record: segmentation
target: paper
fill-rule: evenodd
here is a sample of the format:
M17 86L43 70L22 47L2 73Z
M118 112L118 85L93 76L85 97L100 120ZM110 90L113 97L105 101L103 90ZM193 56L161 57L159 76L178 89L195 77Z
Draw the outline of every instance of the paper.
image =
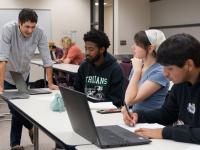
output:
M200 146L196 145L192 146L191 146L186 149L187 150L200 150Z
M136 126L132 127L131 127L124 124L120 125L119 126L128 130L132 132L135 132L136 129L143 128L155 129L156 128L162 128L165 126L155 123L151 124L147 123L140 123L136 124Z

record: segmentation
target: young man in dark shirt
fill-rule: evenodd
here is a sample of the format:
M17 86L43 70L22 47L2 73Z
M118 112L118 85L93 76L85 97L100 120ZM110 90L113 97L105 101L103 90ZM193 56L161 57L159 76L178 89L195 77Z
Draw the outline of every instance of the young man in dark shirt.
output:
M190 35L186 34L177 34L167 39L159 48L157 55L157 61L164 66L164 75L174 82L175 85L172 88L162 108L151 111L137 111L130 114L130 117L125 110L123 110L124 116L124 122L128 125L133 126L137 123L142 123L146 122L151 123L157 123L165 125L167 127L155 129L150 129L144 128L136 130L136 133L145 137L152 138L156 138L171 139L176 141L192 143L200 144L200 80L200 42Z
M91 30L85 34L83 39L85 43L85 49L86 59L80 66L78 72L76 80L75 78L74 86L75 90L77 90L84 93L91 99L98 102L99 100L104 101L112 101L115 106L120 108L123 104L125 89L125 82L122 71L119 65L116 60L112 55L107 52L107 48L109 47L110 43L108 38L106 34L103 32L96 30Z

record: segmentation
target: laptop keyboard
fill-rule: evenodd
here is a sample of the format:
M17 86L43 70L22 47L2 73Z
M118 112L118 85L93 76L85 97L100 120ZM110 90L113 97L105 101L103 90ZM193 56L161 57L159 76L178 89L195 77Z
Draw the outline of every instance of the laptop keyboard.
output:
M119 136L110 130L103 127L97 127L97 130L101 140L101 144L105 145L103 144L108 143L108 145L112 146L113 145L119 145L123 146L128 145L128 141L127 141L123 138Z
M132 132L129 131L119 126L115 125L110 125L112 126L101 126L97 127L97 131L99 135L101 144L102 146L100 147L114 147L127 146L134 145L147 144L151 142L152 141L148 139L137 135Z

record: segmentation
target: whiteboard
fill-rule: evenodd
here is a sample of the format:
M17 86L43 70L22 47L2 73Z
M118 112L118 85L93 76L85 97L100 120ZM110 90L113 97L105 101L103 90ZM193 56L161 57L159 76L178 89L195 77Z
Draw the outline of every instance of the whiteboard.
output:
M49 40L52 39L51 17L51 10L47 9L35 9L36 12L38 16L38 25L42 28L43 28L47 36L48 41ZM21 9L0 9L0 33L1 35L2 26L8 22L13 21L18 21L18 16ZM38 51L35 52L38 53Z

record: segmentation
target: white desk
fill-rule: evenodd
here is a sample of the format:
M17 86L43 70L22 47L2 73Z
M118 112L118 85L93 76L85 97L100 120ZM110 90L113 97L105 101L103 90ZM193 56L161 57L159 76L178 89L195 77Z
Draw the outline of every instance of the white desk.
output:
M199 150L200 148L200 146L198 145L185 143L177 142L169 140L157 139L152 139L152 142L149 144L143 145L139 145L126 147L122 147L109 149L104 149L107 150L125 150ZM100 148L94 145L82 145L80 146L76 146L76 149L79 150L100 150Z
M59 64L53 64L53 69L59 70L67 73L73 73L71 74L76 73L78 72L79 65L71 64L67 64L61 63ZM31 63L35 65L37 65L43 67L43 63L42 60L31 60Z
M37 95L31 95L29 99L5 100L10 104L20 113L32 122L36 127L40 129L44 132L55 141L63 146L71 145L75 145L77 149L82 150L89 150L100 149L88 141L77 134L73 132L68 116L66 112L54 112L50 110L50 104L52 100L53 94L59 91L55 91L51 94ZM90 103L91 110L96 126L111 125L118 125L123 124L121 113L107 114L100 114L96 113L96 109L109 108L113 108L112 104L106 102L105 104L101 103ZM191 150L189 148L196 145L191 144L176 142L169 140L158 140L154 139L150 144L137 146L114 148L117 149L125 149L130 150L128 149L141 150L154 150L158 149L167 150L176 150L177 148L180 150ZM35 145L34 149L37 150L39 149L38 145ZM38 144L38 140L37 142L34 144ZM89 145L82 145L87 144Z
M68 144L72 145L83 144L88 144L89 142L80 136L72 132L72 128L66 112L58 113L60 112L54 112L50 110L50 104L52 100L53 94L52 92L52 94L36 95L31 95L29 99L5 100L10 104L21 114L29 120L37 127L36 130L37 132L37 128L41 129L43 131L50 137L57 142L64 146ZM35 150L39 149L37 143L38 145L38 141L36 141Z
M62 63L60 64L53 64L52 68L55 70L61 71L67 73L68 75L71 74L76 74L78 71L79 65L70 64L66 64ZM31 60L31 64L38 65L36 66L43 67L44 69L44 84L46 88L47 86L45 80L46 82L46 70L43 66L43 64L42 60Z
M78 72L79 65L71 64L66 64L63 63L59 64L55 64L53 65L53 69L59 70L67 73L74 73L74 74Z
M53 96L54 93L59 91L53 91L53 93L51 94L35 95L30 95L29 99L5 100L9 103L9 104L13 106L17 111L33 123L35 127L36 131L36 136L38 136L38 128L42 130L44 132L55 141L60 144L64 147L68 145L73 145L90 144L90 142L73 132L68 116L66 112L54 112L50 110L50 104L52 100ZM104 115L96 113L98 106L95 106L95 109L91 111L95 119L93 120L98 123L95 125L110 125L114 123L118 123L121 119L117 116L122 114L115 114L111 115L111 114ZM39 149L38 143L37 139L35 143L34 149L37 150ZM111 103L106 103L106 107L105 105L104 108L108 108L113 107ZM118 118L113 123L113 117ZM101 102L99 109L101 109L103 104ZM94 106L92 103L92 107ZM107 122L105 121L103 120L107 120ZM98 105L98 103L95 104Z

